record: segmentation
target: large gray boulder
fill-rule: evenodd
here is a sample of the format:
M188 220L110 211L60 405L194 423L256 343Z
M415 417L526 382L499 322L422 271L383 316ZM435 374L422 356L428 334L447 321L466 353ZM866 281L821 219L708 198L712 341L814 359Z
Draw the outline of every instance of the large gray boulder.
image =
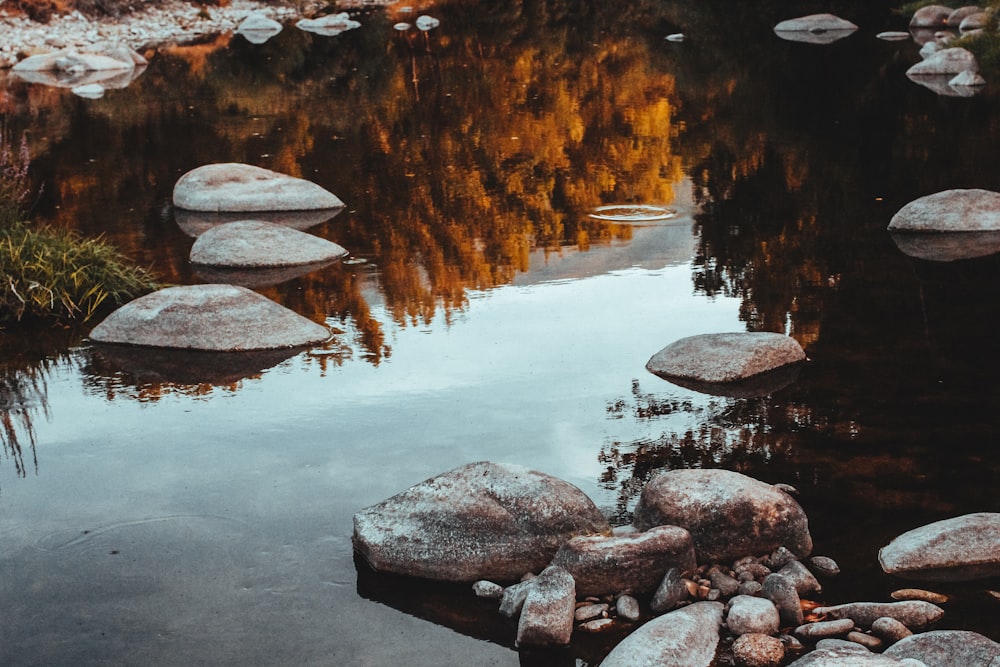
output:
M897 658L909 658L921 661L929 667L997 667L1000 663L1000 644L977 632L954 630L938 630L914 635L904 638L885 650L884 654Z
M1000 193L979 189L954 189L940 192L919 198L903 206L892 218L888 227L889 231L908 232L971 232L1000 231Z
M879 561L886 573L909 579L929 581L966 581L1000 576L1000 513L981 512L969 514L928 524L900 535L879 551Z
M675 526L659 526L635 535L605 537L601 536L582 536L571 539L559 549L552 562L570 572L576 582L576 590L579 595L629 594L650 592L660 584L668 568L674 567L681 571L693 570L696 566L694 546L690 533L685 529Z
M858 644L856 648L849 647L819 648L792 662L788 667L919 667L919 663L881 654L872 653Z
M322 238L280 225L261 221L246 220L216 226L203 233L194 243L190 252L190 261L195 264L220 267L244 268L291 266L332 261L348 254L342 246Z
M236 163L221 163L201 166L186 173L176 182L173 192L173 204L179 208L200 211L233 211L244 212L333 209L343 207L344 203L336 196L315 183L251 165Z
M744 556L768 553L783 545L800 557L806 557L812 550L812 541L805 512L790 495L771 485L733 471L715 469L705 470L694 469L666 471L656 474L644 487L634 513L634 526L643 531L659 525L675 525L687 529L692 535L698 560L702 563L730 562Z
M717 602L698 602L651 620L629 635L611 651L601 663L601 667L642 667L655 665L659 667L708 667L713 664L719 640L724 605Z
M821 13L785 20L777 24L774 28L775 34L785 40L819 44L828 44L853 34L859 27L853 23L830 13Z
M375 570L438 580L472 582L481 579L501 582L518 580L525 572L536 572L548 565L560 547L574 536L596 534L610 535L611 527L591 500L574 485L551 476L514 464L480 462L467 465L426 480L395 496L358 512L354 517L354 548Z
M920 62L916 63L907 70L906 74L911 77L945 75L954 75L967 71L979 72L979 66L975 57L969 50L959 47L952 47L939 50Z
M90 337L94 342L178 349L234 352L298 347L321 343L331 337L328 329L248 289L231 285L208 284L166 288L139 298L117 309L91 331Z
M734 332L690 336L676 341L665 347L651 357L646 365L647 370L662 378L697 389L704 385L717 385L731 383L743 383L769 375L783 368L795 368L807 358L797 341L786 335L767 332Z

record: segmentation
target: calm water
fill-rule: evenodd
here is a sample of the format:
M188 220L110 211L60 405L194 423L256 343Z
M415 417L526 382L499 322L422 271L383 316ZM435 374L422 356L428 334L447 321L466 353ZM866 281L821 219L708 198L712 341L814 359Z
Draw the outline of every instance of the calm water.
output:
M79 331L2 332L0 500L0 661L4 664L251 664L438 665L597 664L614 638L579 637L559 656L518 655L511 630L465 589L380 578L355 566L350 543L353 513L444 470L483 459L520 463L569 480L588 493L615 522L626 523L642 482L659 468L723 467L799 487L817 548L845 570L822 601L881 600L902 584L881 574L876 551L899 533L930 521L975 511L1000 511L997 481L1000 259L995 255L946 263L907 256L884 230L894 212L916 197L949 188L999 188L1000 100L991 86L974 98L940 96L904 77L919 48L914 42L881 43L874 34L907 24L878 3L827 7L863 26L854 36L826 47L781 41L770 29L778 20L820 10L810 5L717 9L704 3L563 3L552 0L487 6L457 1L426 10L442 21L436 31L396 33L392 24L416 17L397 8L359 13L362 28L324 39L289 28L262 46L226 36L205 44L159 51L135 82L96 101L0 75L0 110L9 137L28 136L38 197L35 219L104 237L172 283L203 282L186 261L199 223L174 213L169 193L181 173L207 162L244 161L311 179L347 201L345 212L308 230L349 248L351 260L306 275L254 285L261 293L339 332L327 347L220 368L216 357L102 356ZM787 331L811 357L795 383L764 398L724 398L684 390L645 372L645 361L682 335L738 330ZM1000 640L1000 614L978 586L944 587L956 596L941 626L974 629ZM587 214L607 204L652 204L677 210L672 220L641 226L597 220Z

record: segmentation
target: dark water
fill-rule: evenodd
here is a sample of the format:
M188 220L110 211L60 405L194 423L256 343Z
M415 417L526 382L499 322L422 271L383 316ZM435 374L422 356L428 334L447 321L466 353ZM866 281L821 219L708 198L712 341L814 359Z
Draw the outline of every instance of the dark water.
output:
M249 359L243 367L205 356L111 355L89 347L83 331L1 332L0 587L2 664L597 664L615 638L582 636L558 655L518 655L511 629L467 590L375 577L354 563L350 542L353 512L437 473L477 460L513 461L562 477L584 489L615 522L626 523L642 482L660 468L723 467L799 488L818 552L836 558L845 573L825 590L822 601L883 600L903 583L880 573L877 549L908 528L973 511L999 511L997 446L1000 255L937 262L905 254L885 230L891 216L911 199L948 188L997 188L1000 101L992 87L972 98L940 96L903 75L919 57L915 42L879 42L875 33L907 24L881 3L736 7L726 3L563 3L554 1L486 5L456 2L425 10L442 21L434 31L397 33L391 24L416 16L396 8L358 13L361 28L327 39L289 28L261 47L237 37L157 52L133 84L96 100L0 77L0 107L8 137L28 136L38 197L34 219L104 237L173 284L204 281L187 262L194 226L170 207L172 183L190 168L212 162L248 162L314 180L347 201L345 212L308 230L349 248L351 260L256 290L339 332L332 344L302 353ZM811 358L794 384L762 398L718 398L675 386L645 372L648 357L682 335L732 330L786 331L801 343ZM861 25L856 35L826 47L782 41L770 29L779 19L833 10ZM954 596L941 627L972 628L1000 641L999 610L978 585L938 587ZM637 227L593 219L587 213L607 204L653 204L678 210L671 221Z

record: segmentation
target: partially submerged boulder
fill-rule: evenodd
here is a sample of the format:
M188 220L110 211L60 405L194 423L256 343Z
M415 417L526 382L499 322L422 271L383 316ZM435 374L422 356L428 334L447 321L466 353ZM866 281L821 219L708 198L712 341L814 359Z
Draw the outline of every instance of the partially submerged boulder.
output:
M323 36L335 36L343 32L360 27L360 23L350 18L350 15L346 12L339 12L341 13L328 15L313 19L301 19L295 26L302 30Z
M953 76L966 71L979 72L979 66L975 57L969 50L959 47L952 47L939 50L909 68L906 73L909 77L948 75Z
M380 503L362 510L354 516L354 548L375 570L438 580L472 582L481 579L496 581L515 581L527 572L536 572L547 566L563 543L578 535L611 534L609 523L590 499L572 484L519 465L479 461L426 480Z
M277 224L252 220L245 220L216 226L203 233L194 243L190 252L191 263L207 266L241 268L294 266L331 261L346 256L348 251L341 246L325 239Z
M681 526L691 532L699 562L706 563L731 561L746 555L768 553L783 545L800 557L806 557L812 550L812 542L805 513L793 497L771 485L733 471L717 469L708 470L684 469L657 473L644 487L634 513L634 525L642 531L660 525Z
M952 189L921 197L903 206L892 218L888 227L888 231L907 232L969 232L1000 231L1000 193L981 189Z
M800 345L791 337L781 334L766 332L734 332L690 336L676 341L665 347L651 357L645 366L649 371L668 380L676 379L707 383L731 383L743 381L805 360L806 356Z
M853 23L830 13L821 13L785 20L777 24L774 28L775 34L785 40L819 44L828 44L853 34L859 27Z
M321 343L331 338L328 329L248 289L231 285L209 284L171 287L140 297L116 310L92 330L90 337L94 342L164 348L234 352L298 347Z
M879 561L886 573L909 579L929 581L966 581L1000 576L1000 513L981 512L969 514L928 524L900 535L879 551Z
M688 606L656 618L648 622L629 635L611 651L601 663L601 667L634 667L644 665L656 665L660 667L708 667L713 664L719 640L724 605L717 602L697 602Z
M250 42L254 44L261 44L280 33L282 29L282 25L261 12L252 12L240 23L235 32L241 35Z
M692 570L697 566L692 538L688 531L676 526L659 526L635 535L606 537L600 536L583 536L573 538L560 548L551 563L565 568L574 577L578 595L595 595L650 592L660 584L668 568L675 567L682 571Z
M977 632L954 630L939 630L913 635L902 639L887 649L883 654L900 659L911 658L925 663L930 667L939 666L986 667L994 667L1000 663L1000 644Z
M244 212L269 211L313 210L343 208L344 204L338 197L312 182L251 165L236 163L219 163L201 166L184 174L176 183L173 192L173 204L179 208L200 211L235 211Z

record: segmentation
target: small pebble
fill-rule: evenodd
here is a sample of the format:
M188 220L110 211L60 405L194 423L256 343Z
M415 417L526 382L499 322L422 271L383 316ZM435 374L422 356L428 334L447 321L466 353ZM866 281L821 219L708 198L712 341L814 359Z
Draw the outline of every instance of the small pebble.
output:
M831 558L824 556L814 556L809 559L810 565L815 573L821 576L830 577L838 575L840 571L838 564Z
M775 488L793 496L798 496L799 492L797 488L789 484L783 483L777 483L773 485Z
M632 622L637 621L640 617L640 607L638 601L633 597L629 595L621 595L616 602L616 610L619 617L623 620Z
M679 33L675 33L666 36L666 41L675 42L683 42L685 38L683 34Z
M937 593L923 589L907 588L894 591L889 595L895 600L917 600L929 602L935 604L942 604L947 603L949 599L947 595Z
M496 583L484 580L474 582L473 587L473 591L477 597L488 599L500 599L504 593L504 588Z
M584 622L604 617L606 619L609 608L607 604L602 603L598 604L589 604L585 606L577 608L574 614L575 621Z
M593 620L583 623L578 626L581 631L593 633L603 631L614 625L614 620L607 618L603 618L601 619Z
M880 652L884 646L883 640L878 637L869 634L853 631L846 635L847 640L861 645L870 650L876 652Z
M840 649L844 651L850 651L865 654L871 653L867 648L859 644L842 639L826 638L817 642L816 649L830 648L831 649Z
M763 563L773 571L780 569L794 560L798 560L797 556L785 547L781 546L769 555Z

